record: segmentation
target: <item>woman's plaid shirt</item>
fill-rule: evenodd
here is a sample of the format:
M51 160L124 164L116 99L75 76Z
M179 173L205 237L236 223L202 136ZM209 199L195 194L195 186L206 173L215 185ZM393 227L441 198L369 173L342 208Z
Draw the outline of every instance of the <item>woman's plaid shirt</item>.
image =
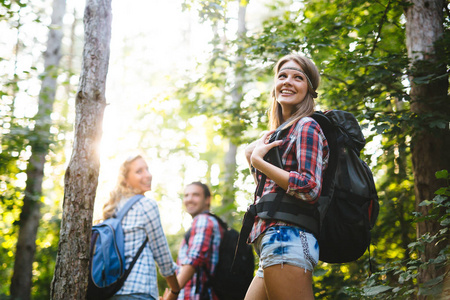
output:
M295 197L301 201L306 201L311 203L315 203L320 195L322 184L322 173L328 164L329 150L328 143L320 127L316 121L309 117L304 117L292 125L279 147L282 154L282 162L285 170L290 172L288 187L286 193ZM254 242L261 233L271 226L278 224L286 224L276 220L263 220L257 217L249 237L249 242ZM275 193L278 186L273 180L267 178L264 187L262 196L269 193ZM255 199L256 204L260 198Z
M155 262L156 261L161 275L165 277L174 274L177 268L174 262L164 233L161 224L159 210L156 201L145 197L143 197L132 206L122 221L122 226L124 231L126 267L128 267L137 251L147 236L149 240L143 251L138 259L123 286L116 294L119 295L124 295L140 293L150 295L155 299L159 299L157 283L157 272ZM128 199L122 199L115 211L118 212Z

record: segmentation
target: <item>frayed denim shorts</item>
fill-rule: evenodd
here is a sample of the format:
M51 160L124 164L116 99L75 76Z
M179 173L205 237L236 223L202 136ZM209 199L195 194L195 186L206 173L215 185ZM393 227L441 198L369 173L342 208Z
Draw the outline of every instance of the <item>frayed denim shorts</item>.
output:
M318 262L319 256L319 246L317 240L313 234L307 232L302 228L294 226L280 226L276 225L269 228L255 240L255 249L260 259L259 263L259 267L256 274L259 277L263 278L263 269L264 269L270 266L287 264L296 266L312 272Z

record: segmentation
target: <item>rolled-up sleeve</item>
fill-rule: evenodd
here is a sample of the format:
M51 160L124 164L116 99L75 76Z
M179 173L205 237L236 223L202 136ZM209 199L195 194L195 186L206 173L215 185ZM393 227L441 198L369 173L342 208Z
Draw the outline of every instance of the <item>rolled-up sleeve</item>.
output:
M205 214L199 214L193 221L189 238L187 255L181 259L180 263L183 265L191 265L196 268L196 267L204 265L209 259L210 254L211 250L211 246L214 227L214 223Z
M301 127L297 122L298 130L298 134L295 143L296 147L295 151L296 159L298 163L298 169L296 170L290 171L287 193L288 194L305 201L315 201L320 194L322 183L322 173L324 166L323 135L319 126L315 121L304 123Z

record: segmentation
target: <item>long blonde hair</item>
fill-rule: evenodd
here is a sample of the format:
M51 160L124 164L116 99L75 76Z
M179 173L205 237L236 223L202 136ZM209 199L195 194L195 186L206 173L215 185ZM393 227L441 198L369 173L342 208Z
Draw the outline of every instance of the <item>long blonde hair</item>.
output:
M104 204L103 209L103 218L106 219L111 218L114 214L116 208L118 204L122 198L128 198L138 193L132 187L128 186L126 181L128 173L130 170L130 165L136 160L140 158L144 159L142 155L138 154L136 155L130 156L122 163L120 167L119 172L117 183L114 189L110 193L110 197L108 201Z
M290 118L290 122L286 126L286 127L297 121L297 120L306 116L310 116L314 113L315 107L314 99L317 95L316 91L320 82L320 75L318 70L314 63L308 58L304 56L296 54L290 54L280 58L274 68L274 79L275 81L282 66L289 61L293 61L300 65L301 68L309 79L308 92L304 100L299 103L296 108L295 111ZM269 126L270 130L274 130L286 121L288 121L283 119L281 106L277 101L275 91L275 85L271 93L272 101L271 107L269 110Z

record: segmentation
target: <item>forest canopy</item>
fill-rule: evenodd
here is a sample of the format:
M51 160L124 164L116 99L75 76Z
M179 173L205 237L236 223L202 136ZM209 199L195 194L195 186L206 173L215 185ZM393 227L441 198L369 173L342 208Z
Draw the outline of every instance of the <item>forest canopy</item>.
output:
M373 170L380 202L380 213L372 235L372 247L358 262L335 265L321 263L314 272L314 290L316 299L439 299L449 294L449 233L450 157L448 78L450 64L449 3L441 0L424 7L423 1L269 0L262 1L196 0L111 2L112 17L110 51L107 56L104 113L96 125L102 140L85 156L98 153L98 166L90 216L95 222L101 218L101 209L116 182L119 163L132 153L144 153L154 179L150 196L158 202L164 227L174 257L192 218L184 212L180 199L185 185L197 180L207 183L213 191L212 210L239 230L246 207L252 202L255 187L244 156L244 147L266 130L274 63L283 55L294 52L310 57L319 68L321 77L316 110L340 109L353 113L361 124L367 143L361 156ZM74 153L75 125L80 113L76 108L78 90L83 83L82 64L86 49L83 19L84 6L97 1L31 0L14 1L0 0L0 137L2 144L0 157L0 299L49 299L52 279L54 275L67 188L64 181L70 159L84 153ZM431 17L416 28L417 17L426 10ZM433 42L424 42L419 32L434 36ZM87 237L75 241L85 245ZM160 292L166 284L160 279Z

